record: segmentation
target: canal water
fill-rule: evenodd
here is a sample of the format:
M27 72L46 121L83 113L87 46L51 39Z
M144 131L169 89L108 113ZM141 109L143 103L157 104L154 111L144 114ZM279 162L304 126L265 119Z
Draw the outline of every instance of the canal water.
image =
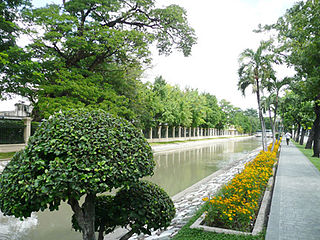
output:
M169 195L173 196L178 193L236 160L245 157L248 153L261 145L259 139L255 138L247 138L245 139L236 139L220 142L216 141L206 145L189 148L180 149L168 152L156 153L154 155L156 166L154 175L148 179L164 188ZM51 212L47 211L36 213L26 220L22 221L13 217L4 217L0 212L0 240L55 240L60 239L77 240L81 239L81 234L73 231L71 225L71 221L72 211L69 205L63 203L58 211ZM0 171L2 170L0 164Z

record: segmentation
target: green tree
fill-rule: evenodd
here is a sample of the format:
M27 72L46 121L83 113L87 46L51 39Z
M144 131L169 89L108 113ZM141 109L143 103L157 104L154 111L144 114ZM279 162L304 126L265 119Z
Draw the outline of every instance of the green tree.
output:
M30 1L28 0L3 0L0 4L0 53L1 53L7 50L11 47L16 45L16 40L19 35L20 31L20 29L18 25L17 26L17 21L19 18L20 9L30 6ZM1 54L0 56L0 61L1 59Z
M250 129L249 133L253 133L257 131L258 131L259 127L259 120L257 110L255 109L249 108L251 109L246 109L243 113L244 115L248 117L249 125L249 129Z
M182 52L186 56L190 55L192 46L196 43L194 31L188 24L185 10L177 5L171 5L164 8L156 8L154 0L135 1L131 0L120 1L92 0L71 0L62 5L54 4L24 12L24 22L27 27L26 31L32 36L32 43L21 49L15 50L17 54L12 55L0 84L2 93L14 93L28 98L35 107L34 116L39 119L61 109L80 108L84 107L93 108L100 108L127 118L134 116L134 112L129 108L136 106L130 102L138 95L133 91L140 76L142 67L150 62L150 44L155 43L160 54L170 54L173 48Z
M201 94L206 98L206 105L205 122L204 127L211 128L215 128L216 126L219 122L220 121L222 112L220 108L216 97L208 93L203 93L205 94Z
M103 240L103 235L112 232L117 226L130 227L130 231L120 238L121 240L128 239L135 233L138 234L142 233L151 235L151 231L152 231L168 227L175 214L175 210L173 202L165 191L155 184L145 181L140 181L133 184L128 188L126 187L119 190L115 196L107 195L98 196L96 200L95 207L96 218L95 219L95 231L100 233L99 234L98 240ZM76 219L75 214L72 217L72 224L74 229L81 231Z
M192 121L191 124L192 127L198 127L204 124L205 124L205 120L207 108L206 105L206 98L202 95L200 95L197 89L187 89L185 90L186 98L187 98L190 105Z
M280 17L276 23L272 25L266 26L263 28L268 30L273 29L277 30L280 47L277 51L281 54L288 65L293 66L297 73L296 78L298 81L298 92L312 101L314 101L314 110L316 117L314 121L314 129L315 133L313 150L316 157L320 157L320 79L319 56L320 46L319 42L320 20L320 5L318 0L299 1L291 8L287 10L284 16Z
M287 91L285 95L281 100L280 109L280 113L283 120L284 126L286 129L290 129L294 124L296 131L295 142L299 142L300 134L302 138L301 143L303 140L304 134L307 129L311 127L314 120L313 103L310 101L297 94L293 91ZM302 134L299 132L302 127Z
M21 10L30 6L30 0L2 0L0 3L0 71L1 73L0 78L0 82L6 69L6 66L12 61L11 48L16 48L16 41L21 33L21 29L19 27L17 23L20 18ZM8 84L4 84L3 87L0 83L0 91L1 93L0 100L7 99L5 98L10 97L7 93L6 89L8 86Z
M272 78L268 81L264 83L266 88L270 95L264 99L264 103L265 107L269 114L270 123L272 131L272 135L273 141L271 151L273 151L275 143L276 143L276 129L277 117L279 101L279 96L281 89L282 88L290 83L291 79L289 78L284 78L284 79L280 81L275 77L273 78Z
M155 165L151 148L139 130L125 120L115 118L101 110L90 111L81 109L56 114L48 120L42 123L36 132L30 139L25 149L14 156L0 175L0 209L6 215L13 215L21 218L30 216L32 212L36 212L48 208L52 211L58 209L61 201L66 201L71 207L82 233L84 240L95 240L95 234L95 202L97 195L115 189L128 186L143 177L152 174ZM84 203L80 205L80 197L84 197Z
M261 93L263 90L264 82L274 78L274 70L272 69L273 55L269 50L272 42L265 42L261 41L260 45L256 51L249 49L244 50L241 54L239 60L240 65L238 73L239 77L238 87L242 92L243 95L245 95L245 91L247 87L252 86L253 92L255 92L257 97L258 109L259 117L261 125L262 131L262 145L264 150L267 150L266 139L265 126L264 121L261 104Z

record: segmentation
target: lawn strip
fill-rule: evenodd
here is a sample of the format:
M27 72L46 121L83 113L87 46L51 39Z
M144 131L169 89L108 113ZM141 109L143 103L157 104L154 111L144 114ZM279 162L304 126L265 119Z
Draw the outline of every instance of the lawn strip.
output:
M314 164L314 165L320 172L320 159L316 157L312 157L313 153L313 149L305 149L305 144L301 145L293 141L292 141L299 150L309 159L312 164Z
M16 152L7 152L5 153L0 153L0 159L7 159L12 158L15 153Z

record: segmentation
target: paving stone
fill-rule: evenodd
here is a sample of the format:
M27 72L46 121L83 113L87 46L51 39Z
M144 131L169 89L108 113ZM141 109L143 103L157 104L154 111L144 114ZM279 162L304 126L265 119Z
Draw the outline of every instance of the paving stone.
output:
M298 239L305 240L320 239L320 173L308 159L293 145L282 145L276 178L267 231L266 236L266 240L275 240Z

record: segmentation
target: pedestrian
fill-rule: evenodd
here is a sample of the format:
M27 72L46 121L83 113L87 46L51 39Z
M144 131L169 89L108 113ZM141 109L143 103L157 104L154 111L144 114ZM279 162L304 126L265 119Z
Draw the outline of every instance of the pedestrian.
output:
M288 145L289 145L290 137L291 139L291 135L288 131L285 135L286 140L287 144Z

